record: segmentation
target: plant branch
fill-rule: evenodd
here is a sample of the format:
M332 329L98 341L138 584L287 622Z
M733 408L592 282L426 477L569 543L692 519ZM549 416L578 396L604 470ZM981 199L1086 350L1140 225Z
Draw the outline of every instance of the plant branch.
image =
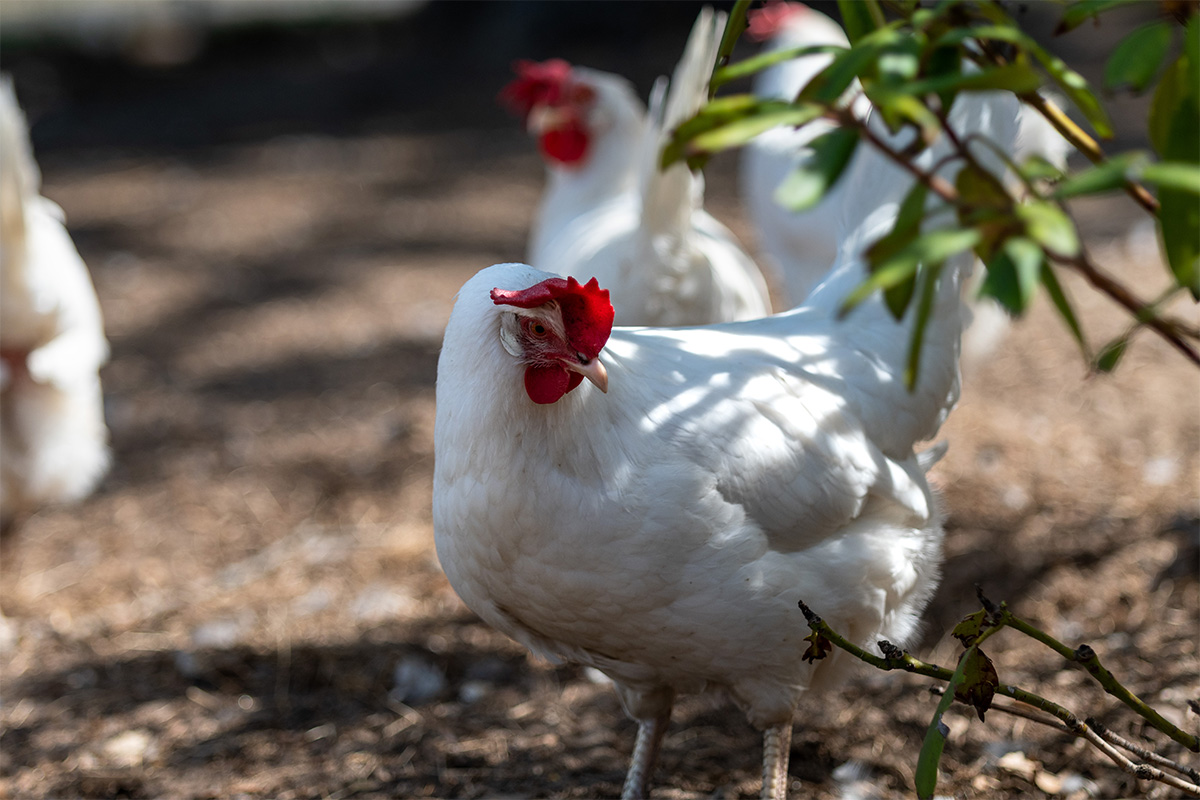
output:
M997 624L1010 627L1042 643L1057 653L1070 663L1079 664L1104 688L1107 693L1125 704L1163 733L1193 752L1200 752L1200 739L1177 728L1125 687L1101 663L1093 648L1086 644L1073 649L1049 634L1013 614L1005 603L1000 603Z
M838 124L844 127L858 127L861 136L890 160L909 173L948 203L954 205L959 203L959 195L954 186L933 172L925 172L905 158L899 151L895 150L876 134L864 121L860 120L849 110L838 109L835 117Z
M1006 705L992 707L1056 728L1060 727L1089 742L1125 771L1138 778L1163 783L1200 798L1200 786L1145 763L1135 763L1122 754L1116 747L1124 747L1137 756L1193 777L1196 772L1157 755L1147 756L1145 751L1096 725L1094 720L1082 721L1073 712L1039 695L1008 684L996 683L995 692L1045 713L1057 721L1037 717L1030 712ZM1072 662L1082 664L1108 691L1110 683L1137 702L1131 703L1119 694L1112 693L1173 739L1193 750L1194 739L1163 720L1166 729L1154 723L1154 718L1163 718L1130 693L1100 664L1091 648L1084 645L1074 651L1048 634L1016 617L1003 604L989 613L989 627L983 629L973 641L974 646L1005 627L1012 627L1042 642ZM811 630L860 660L883 671L901 670L949 682L955 673L938 665L922 661L883 639L878 643L884 657L875 656L841 636L802 601L799 606ZM1102 670L1106 677L1102 679L1093 669Z
M1185 325L1157 315L1151 305L1137 298L1130 290L1094 265L1081 250L1078 254L1068 257L1062 254L1047 251L1053 260L1078 272L1093 286L1130 312L1137 320L1160 335L1193 363L1200 365L1200 353L1184 339L1192 332Z
M1099 735L1111 743L1133 753L1147 762L1173 770L1183 775L1193 783L1200 784L1200 772L1190 767L1171 760L1138 745L1110 730L1097 721L1089 718L1087 722Z
M1034 92L1017 96L1024 102L1033 107L1073 146L1092 162L1098 165L1107 162L1107 158L1096 142L1090 137L1051 101ZM1157 215L1160 205L1157 199L1143 186L1126 178L1123 185L1126 192L1148 212Z
M1035 91L1016 95L1020 100L1038 111L1064 139L1095 164L1107 163L1107 159L1097 142L1072 120L1052 101ZM1129 195L1151 214L1157 215L1159 202L1146 188L1131 180L1125 178L1124 189ZM1008 63L1007 59L996 52L986 40L976 40L981 50L994 64L1003 65Z

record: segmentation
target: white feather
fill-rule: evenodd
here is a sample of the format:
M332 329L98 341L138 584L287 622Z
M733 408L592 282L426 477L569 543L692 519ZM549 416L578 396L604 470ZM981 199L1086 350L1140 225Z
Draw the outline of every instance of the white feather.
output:
M48 503L76 501L90 492L108 468L109 458L98 369L108 358L99 305L86 268L65 228L62 210L40 194L40 177L34 164L25 121L8 78L0 81L0 217L4 234L0 253L0 349L5 355L3 393L0 397L0 516L6 517Z
M768 291L763 275L730 231L703 209L703 178L679 163L664 171L658 169L658 156L672 129L697 110L707 97L708 78L714 64L725 17L705 8L698 18L665 96L659 86L648 118L641 116L641 106L629 91L612 91L611 86L624 83L614 76L573 67L573 76L597 90L594 118L625 121L620 125L592 125L596 151L580 169L548 165L549 185L537 218L529 254L530 263L540 268L585 280L594 276L612 292L619 325L680 325L755 318L771 313Z

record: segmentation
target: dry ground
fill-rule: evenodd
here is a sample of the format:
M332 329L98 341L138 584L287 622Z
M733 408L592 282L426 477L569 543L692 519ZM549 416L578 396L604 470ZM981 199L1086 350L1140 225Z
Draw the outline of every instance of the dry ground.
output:
M78 508L42 511L4 544L0 604L9 619L0 670L0 797L602 797L617 794L634 732L610 690L578 669L534 662L467 612L445 582L433 552L430 508L434 374L441 332L457 287L479 267L519 257L541 182L539 163L521 134L492 112L481 126L429 125L419 109L395 123L323 132L301 124L197 147L121 147L96 115L99 146L47 148L46 193L64 206L104 307L114 356L104 375L116 465L99 492ZM1185 701L1200 697L1198 508L1200 421L1197 373L1163 343L1141 335L1116 376L1087 377L1074 345L1046 306L1040 304L988 360L971 368L961 404L942 433L952 447L935 474L949 507L946 577L929 614L923 656L945 664L956 658L947 630L975 606L974 584L1072 645L1088 641L1112 670L1168 718L1196 730ZM910 797L916 754L935 703L925 679L863 670L834 695L808 698L800 711L792 755L797 797ZM984 723L955 710L940 791L955 797L1172 795L1128 777L1072 738L993 712ZM666 740L655 798L750 798L757 787L758 736L728 704L704 696L684 702ZM1180 752L1040 646L1006 632L989 648L1004 680L1040 692L1176 757ZM1152 296L1162 273L1145 235L1126 235L1136 214L1121 203L1081 207L1095 257ZM750 238L732 189L735 163L715 164L710 207ZM1072 282L1089 331L1098 342L1122 329L1120 316Z

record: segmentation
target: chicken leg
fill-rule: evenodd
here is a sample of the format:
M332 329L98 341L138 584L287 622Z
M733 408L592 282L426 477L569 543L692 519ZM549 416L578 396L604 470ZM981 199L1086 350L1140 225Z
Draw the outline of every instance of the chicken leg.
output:
M764 733L762 786L760 796L761 800L786 800L788 787L788 769L792 731L792 720L768 728Z
M656 763L662 740L669 724L670 707L666 711L654 717L638 721L638 730L630 765L621 793L621 800L642 800L649 797L650 781Z

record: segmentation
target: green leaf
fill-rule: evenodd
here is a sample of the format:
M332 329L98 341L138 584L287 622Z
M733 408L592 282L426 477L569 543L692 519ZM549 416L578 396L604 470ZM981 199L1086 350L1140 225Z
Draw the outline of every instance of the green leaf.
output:
M844 315L877 290L897 285L914 273L919 265L933 266L941 263L952 256L974 247L981 238L979 232L974 230L951 229L935 231L918 236L893 254L877 262L871 248L867 253L872 274L849 294L839 310L839 315Z
M1113 371L1124 354L1129 343L1128 335L1123 335L1105 345L1101 350L1094 363L1094 367L1098 372L1108 373Z
M855 44L862 38L875 30L878 26L877 22L882 22L882 15L877 6L873 10L868 2L860 0L838 0L838 9L841 16L843 27L851 44ZM879 14L878 18L872 15L872 10Z
M1160 157L1165 157L1168 136L1172 122L1183 101L1189 94L1188 60L1186 55L1182 55L1166 69L1153 95L1148 120L1148 131L1151 144Z
M732 121L714 129L698 135L692 140L691 150L714 153L727 149L740 146L768 130L782 126L800 126L821 116L822 110L816 106L802 106L802 107L763 112Z
M1154 164L1148 164L1140 170L1141 179L1157 186L1161 189L1168 189L1195 194L1200 194L1200 165L1174 162L1161 162Z
M1089 19L1097 17L1101 13L1116 7L1128 4L1132 2L1141 2L1145 0L1082 0L1069 6L1054 31L1055 36L1068 32Z
M810 143L810 152L797 167L779 186L774 195L776 202L792 211L802 211L815 206L836 182L849 162L859 141L859 131L854 128L836 128L819 136Z
M891 257L914 240L920 232L928 189L921 182L914 182L901 204L891 231L867 249L868 264L880 264ZM885 304L896 320L901 320L914 294L916 283L916 270L914 265L906 276L892 285L883 288Z
M747 26L747 13L751 4L752 0L736 0L730 12L719 44L715 63L711 67L710 72L715 74L717 68L727 64L737 41ZM708 93L708 99L712 100L715 96L718 87L710 74Z
M1108 139L1113 137L1113 128L1107 113L1082 75L1068 67L1063 61L1036 44L1032 51L1061 89L1081 111L1100 137Z
M1178 62L1182 72L1175 75L1177 105L1172 111L1153 109L1169 116L1161 151L1165 163L1149 166L1143 172L1143 176L1158 183L1160 208L1158 215L1163 247L1171 270L1178 284L1188 289L1195 299L1200 299L1200 201L1195 192L1196 169L1200 162L1200 74L1200 23L1200 14L1192 14L1185 30L1184 51Z
M1112 90L1129 86L1137 92L1143 91L1155 77L1165 58L1172 39L1171 24L1163 20L1156 20L1141 26L1125 37L1112 52L1105 66L1104 79L1105 87Z
M918 95L951 91L1007 90L1019 94L1035 91L1042 85L1042 78L1032 67L1025 63L1016 63L980 71L954 73L943 75L937 75L909 83L897 88L909 93Z
M1119 155L1106 162L1072 175L1055 188L1054 197L1060 200L1072 197L1102 193L1121 189L1127 180L1132 167L1147 160L1147 153L1136 151Z
M878 29L860 39L854 46L835 55L833 62L814 78L800 94L800 99L812 101L828 105L836 102L860 73L869 66L873 64L879 55L901 38L895 29L896 22L886 27Z
M986 610L982 609L969 615L959 622L952 631L951 635L956 638L966 647L972 645L985 624Z
M1110 139L1113 134L1111 122L1106 112L1083 76L1069 67L1059 58L1048 51L1026 33L1010 25L994 25L969 28L956 28L939 39L938 44L956 43L972 38L1002 41L1016 46L1035 57L1059 87L1080 110L1101 137Z
M735 80L751 76L779 63L808 56L823 54L844 52L847 48L834 45L811 45L766 52L730 65L718 68L712 78L712 82L717 88Z
M920 46L914 39L904 39L901 43L904 47L882 53L876 63L880 81L893 85L905 83L916 79L920 69Z
M1075 257L1080 251L1079 239L1073 222L1062 209L1050 203L1041 201L1034 201L1019 205L1016 209L1018 217L1024 222L1026 231L1029 237L1053 254L1067 258Z
M934 796L936 789L939 764L949 730L943 721L944 715L954 700L955 694L964 677L968 657L975 649L972 645L962 656L939 702L925 736L919 755L915 775L915 787L920 800L928 800Z
M932 143L941 132L941 122L925 103L903 90L894 90L881 84L875 84L866 88L865 93L891 130L896 131L906 121L911 122L919 128L922 141Z
M684 122L676 129L663 149L660 165L664 168L682 159L701 154L709 154L742 144L767 130L780 125L801 125L821 115L824 111L818 106L808 104L796 105L777 100L764 100L749 94L727 96L711 101L694 116Z
M938 277L941 271L942 261L926 265L921 271L921 295L917 310L916 318L911 338L904 376L906 387L910 392L914 391L919 373L921 352L926 327L931 316Z
M1029 181L1046 180L1060 180L1063 176L1063 172L1056 166L1042 156L1035 154L1027 159L1020 167L1021 174Z
M926 199L928 192L926 185L915 181L899 207L896 219L890 232L870 246L866 252L868 263L872 271L876 270L914 240L920 232L920 225L924 216Z
M1196 299L1200 299L1200 198L1189 189L1160 185L1159 196L1160 207L1158 217L1164 249L1170 269L1179 285L1188 289ZM1194 163L1197 159L1197 144L1200 140L1200 108L1193 98L1189 97L1182 102L1173 119L1164 155L1170 158L1186 159ZM1171 175L1178 179L1182 171L1166 169L1158 176Z
M999 682L997 672L990 658L976 647L972 647L964 656L963 681L955 688L954 695L955 699L974 707L981 722L984 721L985 713L989 708Z
M1091 362L1091 354L1081 325L1074 311L1066 294L1049 264L1043 262L1041 273L1042 284L1055 307L1066 324L1080 348L1085 360Z
M955 179L955 185L962 201L971 206L1001 209L1008 207L1011 203L1011 199L1005 186L991 173L973 164L968 164L959 171Z
M997 251L987 266L987 273L979 294L994 298L1013 315L1020 315L1028 308L1036 292L1044 259L1043 251L1035 242L1023 237L1011 237Z
M973 164L968 164L959 171L955 179L955 184L961 202L957 205L956 210L960 226L979 230L983 237L975 250L980 258L986 260L991 259L997 244L1016 226L1012 213L1013 200L1000 180L986 170Z
M896 320L902 319L915 292L916 284L916 273L915 271L904 280L892 286L886 288L882 291L885 304L889 311Z
M1193 12L1190 17L1185 28L1184 39L1184 54L1190 67L1186 73L1189 95L1194 98L1200 98L1200 14Z

